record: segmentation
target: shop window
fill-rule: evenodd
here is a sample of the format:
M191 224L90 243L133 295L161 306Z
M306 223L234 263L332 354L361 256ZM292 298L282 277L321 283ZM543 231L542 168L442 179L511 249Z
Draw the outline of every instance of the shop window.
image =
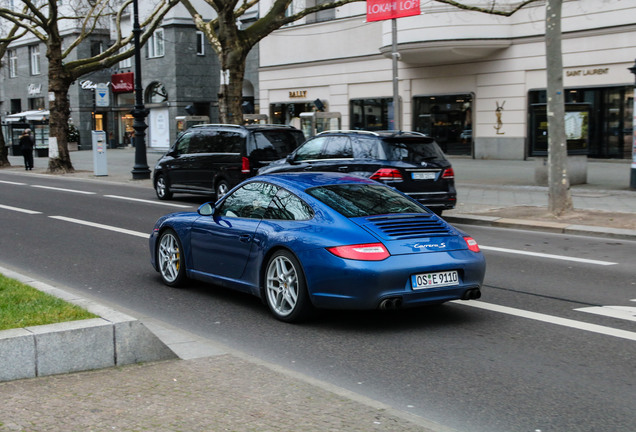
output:
M45 102L43 97L38 97L36 98L29 98L28 100L28 104L29 110L41 110L45 109Z
M456 155L470 155L472 151L473 134L472 127L472 104L473 96L469 94L455 94L449 95L418 96L413 98L413 130L433 137L445 153Z
M288 125L298 123L298 127L300 124L300 113L305 112L311 112L314 105L312 103L303 102L299 103L278 103L270 105L270 115L269 117L272 124L286 124Z
M566 133L568 137L568 154L586 154L591 157L600 158L631 158L631 146L632 132L629 114L632 104L633 89L629 87L618 87L595 88L565 89L566 117ZM546 112L547 98L545 90L534 90L529 92L529 108L530 118L528 135L529 139L529 156L541 156L547 154L547 116ZM572 139L572 134L567 131L575 124L572 112L586 111L584 137L577 139Z
M389 112L392 106L393 98L376 98L374 99L359 99L350 101L350 122L352 129L361 130L390 130Z

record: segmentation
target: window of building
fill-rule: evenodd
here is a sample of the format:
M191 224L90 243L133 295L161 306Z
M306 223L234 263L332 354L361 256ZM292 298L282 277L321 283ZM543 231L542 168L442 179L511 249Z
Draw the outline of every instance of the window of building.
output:
M372 99L355 99L350 101L350 122L352 129L369 130L390 130L390 125L389 112L392 108L393 101L392 98L376 98Z
M30 67L31 75L40 75L40 53L38 45L33 45L29 47Z
M13 114L17 113L22 112L22 100L20 99L11 99L10 104L11 102L11 113Z
M196 34L196 43L197 55L205 55L205 36L203 32L198 31Z
M18 62L17 51L14 49L12 49L8 51L9 64L9 75L12 79L13 78L17 77L17 60Z
M146 91L146 95L145 99L146 103L160 103L164 102L168 100L168 95L164 85L159 82L153 82L147 87Z
M335 19L335 8L331 8L326 10L320 11L307 15L305 22L308 23L322 22L331 20ZM328 0L306 0L306 8L317 6L328 2Z
M147 53L149 58L153 58L162 57L165 55L164 38L164 29L157 29L149 39L147 43Z
M101 41L92 41L91 44L91 57L95 57L103 52L103 45Z
M122 69L132 68L132 56L131 56L119 62L119 68ZM124 52L130 49L130 43L120 50L120 53Z

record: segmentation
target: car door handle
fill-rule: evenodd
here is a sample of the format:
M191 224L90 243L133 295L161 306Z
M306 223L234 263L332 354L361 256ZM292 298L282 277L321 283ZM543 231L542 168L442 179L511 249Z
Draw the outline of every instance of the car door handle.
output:
M338 171L343 172L347 172L349 168L348 166L340 166L339 168L338 166Z
M252 237L253 236L248 234L244 234L239 236L239 241L244 243L248 243L251 241Z
M313 166L309 165L303 168L305 169L303 170L308 171L313 169Z

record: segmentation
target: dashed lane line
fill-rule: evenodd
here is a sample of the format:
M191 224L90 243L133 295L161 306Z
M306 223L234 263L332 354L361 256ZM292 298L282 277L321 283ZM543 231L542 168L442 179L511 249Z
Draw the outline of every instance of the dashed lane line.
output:
M103 224L91 222L78 219L61 216L49 216L49 218L68 222L101 229L130 235L143 238L148 239L150 235L149 233L140 232Z
M455 303L462 305L491 311L538 321L581 330L630 340L636 341L636 332L634 332L588 323L530 311L478 301L472 300L468 301L451 301Z
M542 253L527 251L480 245L480 249L498 252L502 252L506 253L523 255L530 256L575 262L582 263L600 265L605 266L616 265L617 263L613 262L589 259L566 256Z
M152 200L148 200L128 197L123 196L111 195L104 195L105 197L110 198L131 201L136 202L147 203L156 205L160 205L179 208L191 208L191 206L166 202Z
M33 215L38 214L42 214L41 212L32 210L15 207L0 204L0 208L12 211L14 211Z
M96 193L95 192L83 191L72 189L60 188L48 186L40 185L30 185L31 187L45 189L49 190L53 190L67 192L80 194L91 195L96 195Z

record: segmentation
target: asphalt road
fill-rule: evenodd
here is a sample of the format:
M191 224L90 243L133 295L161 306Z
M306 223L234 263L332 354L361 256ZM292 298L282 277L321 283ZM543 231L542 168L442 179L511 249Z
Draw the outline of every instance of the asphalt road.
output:
M478 240L487 258L488 271L481 301L452 303L437 307L393 313L365 312L326 312L309 324L291 325L275 321L257 298L197 283L180 290L165 287L149 264L147 236L156 218L170 211L193 210L204 199L184 198L167 203L157 201L151 188L91 181L0 172L0 264L58 286L66 286L90 296L166 322L267 360L340 386L461 431L477 432L556 431L636 431L635 410L636 330L633 315L619 307L635 307L634 242L467 226L462 227Z

